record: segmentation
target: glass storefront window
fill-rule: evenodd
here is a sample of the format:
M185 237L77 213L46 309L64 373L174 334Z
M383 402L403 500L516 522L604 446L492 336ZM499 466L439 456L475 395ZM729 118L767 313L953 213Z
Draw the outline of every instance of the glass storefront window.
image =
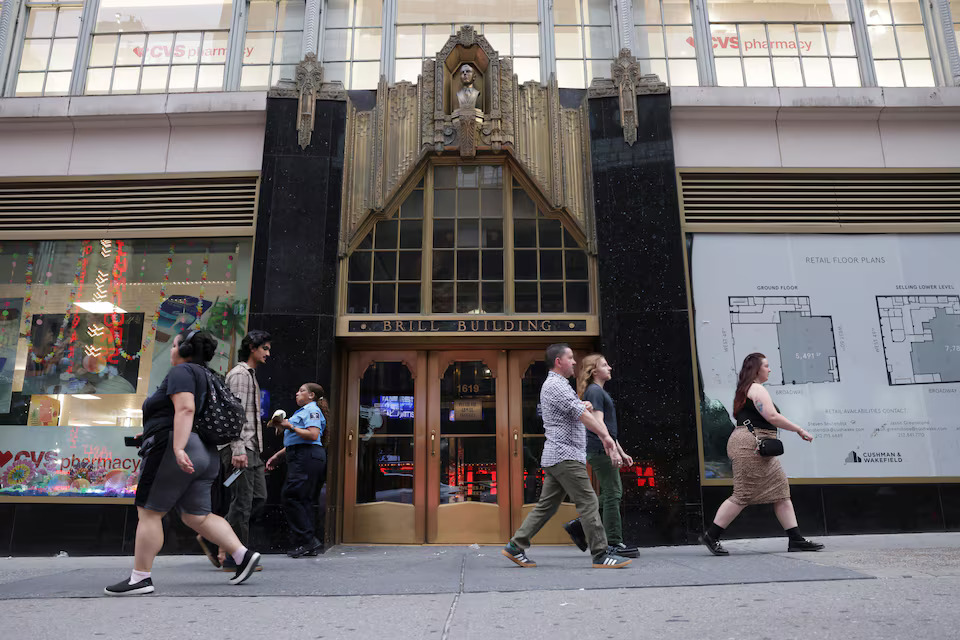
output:
M142 430L141 404L158 386L170 368L169 351L174 336L185 328L199 327L211 331L220 342L210 367L224 374L232 363L246 327L251 251L250 239L130 239L126 240L0 241L0 452L27 452L30 464L19 456L20 467L12 471L18 460L0 460L0 495L28 495L132 496L136 483L136 450L124 447L123 436L133 436Z
M609 77L611 64L615 54L615 37L613 29L612 8L610 0L554 0L555 44L558 83L560 87L577 88L586 88L594 77Z
M398 0L398 13L396 29L396 55L395 80L415 82L422 69L422 59L433 57L462 25L469 24L486 37L490 44L501 56L513 57L514 69L520 83L530 80L540 80L540 53L539 22L536 3L523 0L495 0L491 2L476 2L469 0L455 0L441 3L425 0Z
M233 0L196 0L185 5L172 5L162 0L100 0L87 71L85 94L119 94L220 91L223 87L229 30L233 14Z
M250 0L248 6L246 35L242 55L241 89L266 89L277 84L280 79L294 80L296 66L302 58L302 37L304 22L305 0Z
M693 35L691 0L634 0L633 4L636 46L635 51L643 73L654 73L670 85L681 86L697 86L699 81Z
M383 0L326 0L327 13L322 45L322 54L325 82L341 81L346 89L375 89L379 80L380 70Z
M357 450L357 484L356 503L391 502L413 504L414 478L414 380L406 366L399 362L376 362L369 365L361 380L359 391L359 422Z
M864 0L864 9L877 78L878 85L884 87L914 87L935 86L929 47L925 31L919 0Z
M740 0L736 2L712 1L707 3L718 84L722 86L782 86L801 87L860 86L861 82L854 41L852 24L846 0L795 0L773 3L758 1Z
M26 6L26 20L15 91L17 97L68 95L81 23L82 2L45 3L28 2Z

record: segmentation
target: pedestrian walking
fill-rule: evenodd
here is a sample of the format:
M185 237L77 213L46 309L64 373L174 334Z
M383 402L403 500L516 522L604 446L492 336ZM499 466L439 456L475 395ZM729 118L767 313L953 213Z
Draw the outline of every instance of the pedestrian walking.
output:
M260 554L243 545L227 521L211 512L211 486L219 472L219 459L215 445L204 443L193 429L195 415L200 412L207 397L207 372L203 370L215 353L217 342L208 331L190 330L177 335L170 350L171 368L156 391L143 404L144 431L140 454L144 457L135 499L138 514L133 571L128 579L105 588L106 595L139 595L153 592L152 565L163 544L162 518L169 511L177 509L186 525L227 552L238 564L235 574L228 582L239 585L250 576L259 563Z
M287 463L287 474L282 493L282 505L290 527L292 545L288 555L292 557L315 556L323 549L323 543L315 536L313 506L314 496L326 474L326 452L321 440L326 428L329 407L322 387L315 383L304 383L296 393L296 402L300 408L288 420L278 416L272 418L270 424L283 433L283 447L266 462L267 470L274 470L284 457Z
M240 399L245 411L245 423L238 439L219 447L220 464L225 476L237 470L242 471L229 488L229 505L226 515L226 519L244 545L249 545L249 522L261 512L266 502L267 494L263 461L261 457L263 444L260 389L255 373L256 369L266 363L271 351L271 335L265 331L253 330L242 339L238 354L238 363L226 375L226 385ZM216 556L201 535L198 541L205 554L215 566L226 571L235 571L236 563L222 551Z
M612 552L624 557L639 557L638 546L623 542L621 514L622 486L619 467L615 467L606 453L600 438L589 430L586 434L587 460L597 481L601 516L608 544ZM602 354L592 354L584 357L577 379L577 393L581 399L590 402L593 407L593 415L604 423L626 466L633 466L633 459L625 453L618 440L618 427L614 401L603 386L612 379L612 368ZM582 551L586 551L587 545L581 521L577 518L565 524L564 528Z
M733 495L721 504L711 525L699 540L713 555L728 555L728 551L721 546L720 539L724 531L747 505L773 503L775 514L788 537L788 551L818 551L824 548L822 544L807 540L800 535L787 477L776 455L760 455L761 440L776 438L778 428L795 432L805 441L812 442L813 436L781 414L763 385L769 379L770 369L767 358L762 353L751 353L744 360L740 373L733 406L736 426L728 440L727 453L733 463Z
M622 456L602 421L593 416L593 405L578 398L568 380L573 375L576 362L572 351L567 344L554 344L547 347L545 361L550 370L540 392L540 403L546 439L541 459L544 477L539 501L504 548L502 554L521 567L536 567L535 563L525 553L531 544L531 540L556 512L566 494L572 498L581 517L582 526L593 560L593 568L623 568L633 561L609 551L605 532L599 513L598 501L586 470L586 443L585 428L597 434L614 468L622 464Z

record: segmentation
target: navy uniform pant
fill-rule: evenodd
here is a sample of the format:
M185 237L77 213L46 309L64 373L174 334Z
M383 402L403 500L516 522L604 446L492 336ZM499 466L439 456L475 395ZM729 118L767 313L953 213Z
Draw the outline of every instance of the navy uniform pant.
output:
M291 542L294 547L311 544L315 536L314 525L314 516L312 504L316 488L325 479L326 467L326 452L322 445L291 445L286 448L287 468L286 480L282 492L282 505L291 530Z

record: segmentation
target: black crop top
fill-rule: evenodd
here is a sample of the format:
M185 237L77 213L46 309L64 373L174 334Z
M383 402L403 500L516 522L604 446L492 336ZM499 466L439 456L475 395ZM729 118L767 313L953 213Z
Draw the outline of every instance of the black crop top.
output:
M766 420L756 408L752 399L747 398L747 401L741 409L734 416L739 426L751 426L756 429L776 430L777 428Z

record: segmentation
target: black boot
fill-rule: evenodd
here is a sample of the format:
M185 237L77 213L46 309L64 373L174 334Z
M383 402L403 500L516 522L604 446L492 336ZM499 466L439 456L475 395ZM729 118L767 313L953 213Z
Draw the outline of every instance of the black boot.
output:
M706 532L704 534L698 537L698 541L706 547L713 555L720 556L729 555L729 552L723 548L719 541L712 539Z
M788 545L788 552L817 551L824 549L825 545L804 539L799 540L789 540Z

